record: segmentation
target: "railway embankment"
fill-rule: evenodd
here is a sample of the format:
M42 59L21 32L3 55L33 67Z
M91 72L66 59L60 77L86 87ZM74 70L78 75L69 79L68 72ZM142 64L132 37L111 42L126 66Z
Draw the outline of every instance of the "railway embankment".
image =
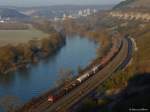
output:
M57 88L53 90L51 90L38 97L33 99L29 102L24 105L21 109L21 111L29 110L37 106L42 104L44 100L45 101L47 102L47 99L50 94L54 92L52 91L56 91L62 87L58 88ZM86 68L84 72L89 71L89 69L93 68L97 63L98 65L98 61L99 63L101 59L101 58L94 61L92 62L94 63L92 63ZM108 54L113 54L111 53L107 52L109 53ZM112 48L111 51L109 52L112 52ZM108 57L110 55L106 56ZM104 55L103 59L105 57ZM106 61L105 59L104 61Z

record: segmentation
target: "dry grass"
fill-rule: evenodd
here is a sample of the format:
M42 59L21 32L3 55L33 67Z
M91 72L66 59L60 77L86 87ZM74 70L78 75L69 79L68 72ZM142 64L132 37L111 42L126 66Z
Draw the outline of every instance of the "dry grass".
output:
M0 46L6 45L7 44L11 44L15 45L19 43L25 43L32 39L36 39L34 38L39 39L44 37L48 37L48 34L42 32L38 30L31 28L30 29L22 30L0 30Z

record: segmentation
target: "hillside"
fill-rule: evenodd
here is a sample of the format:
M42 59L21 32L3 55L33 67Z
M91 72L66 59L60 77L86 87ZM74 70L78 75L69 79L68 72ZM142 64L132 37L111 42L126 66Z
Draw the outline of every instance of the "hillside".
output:
M19 12L14 9L2 8L0 8L0 14L1 18L5 18L16 19L25 19L29 17Z
M137 10L146 9L150 9L150 0L126 0L122 2L115 6L113 9L126 9L124 10L129 9L139 9Z
M100 15L95 16L98 18L98 22L95 22L97 26L99 25L104 28L102 29L107 29L111 32L116 32L123 36L127 34L128 34L133 38L134 38L136 44L135 45L138 50L133 50L132 58L129 64L122 70L118 70L118 72L116 72L107 80L96 90L87 97L78 105L75 108L73 112L126 112L133 111L137 109L137 111L142 112L142 108L144 112L149 112L150 98L150 82L149 84L150 76L150 41L150 21L149 17L150 17L149 13L150 9L150 0L127 0L123 2L122 2L114 7L109 14L113 16L105 16L103 15L100 19ZM91 22L86 22L89 23Z

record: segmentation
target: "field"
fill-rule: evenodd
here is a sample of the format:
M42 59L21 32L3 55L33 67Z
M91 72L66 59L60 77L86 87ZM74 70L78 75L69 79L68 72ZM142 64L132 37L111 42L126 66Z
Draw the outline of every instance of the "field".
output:
M29 41L29 40L37 38L37 39L41 38L46 37L49 35L33 28L29 28L31 29L19 30L0 30L0 46L6 45L7 44L11 44L16 45L18 43L24 43Z

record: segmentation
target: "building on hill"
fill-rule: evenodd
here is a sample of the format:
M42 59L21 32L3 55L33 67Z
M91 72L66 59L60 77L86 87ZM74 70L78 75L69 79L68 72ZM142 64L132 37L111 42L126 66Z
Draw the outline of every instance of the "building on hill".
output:
M112 17L116 17L120 19L129 20L140 20L145 21L147 21L145 22L150 21L150 13L134 12L129 12L117 11L113 11L108 14Z

